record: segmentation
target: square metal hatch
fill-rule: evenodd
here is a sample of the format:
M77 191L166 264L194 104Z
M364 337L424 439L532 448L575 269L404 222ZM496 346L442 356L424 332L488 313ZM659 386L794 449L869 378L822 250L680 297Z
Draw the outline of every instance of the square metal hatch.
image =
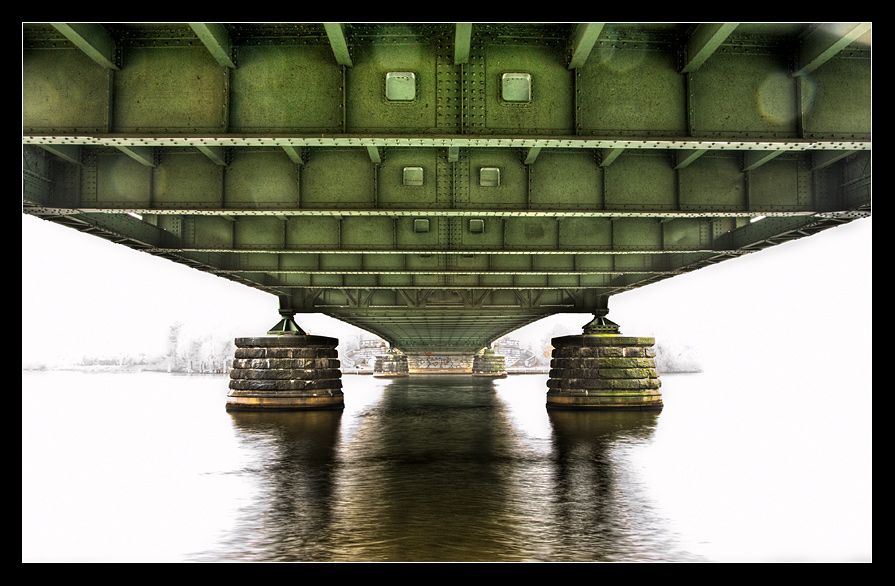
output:
M385 90L386 98L390 101L413 101L416 96L416 80L415 73L411 72L387 72L386 77Z
M496 187L500 185L500 169L496 167L482 167L480 170L480 186L491 187Z
M507 102L526 103L531 101L531 74L519 72L502 73L501 80L501 96L503 100Z
M403 167L403 186L422 186L424 181L424 171L422 167Z

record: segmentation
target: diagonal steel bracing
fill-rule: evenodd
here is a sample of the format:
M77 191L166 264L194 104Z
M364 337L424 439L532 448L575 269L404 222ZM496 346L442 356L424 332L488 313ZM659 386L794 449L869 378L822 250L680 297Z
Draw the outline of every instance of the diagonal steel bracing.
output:
M446 351L479 349L506 332L555 312L593 312L611 296L870 215L870 24L750 23L411 24L211 23L97 24L24 24L23 29L23 212L269 292L289 311L323 312L377 333L397 347Z

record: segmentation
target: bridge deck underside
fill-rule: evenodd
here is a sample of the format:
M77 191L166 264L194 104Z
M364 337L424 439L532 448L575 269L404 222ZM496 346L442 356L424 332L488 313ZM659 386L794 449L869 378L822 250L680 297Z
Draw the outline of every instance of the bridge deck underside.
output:
M404 350L474 350L535 319L558 312L590 312L610 296L862 217L870 214L870 30L857 24L835 32L816 25L383 25L193 25L24 25L23 65L23 210L30 213L269 292L297 312L321 312L363 327Z

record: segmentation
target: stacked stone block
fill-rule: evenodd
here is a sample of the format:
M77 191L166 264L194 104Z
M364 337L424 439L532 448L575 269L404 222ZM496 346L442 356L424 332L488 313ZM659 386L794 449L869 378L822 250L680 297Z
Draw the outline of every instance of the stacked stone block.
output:
M547 397L547 407L561 409L653 410L662 408L662 400L659 391L661 384L655 365L654 338L613 335L572 335L552 339L553 351Z
M488 348L483 353L477 354L473 357L472 372L472 376L504 377L507 376L504 356L496 355L492 349Z
M234 363L230 376L227 410L295 410L340 409L344 408L340 366L337 349L338 339L329 337L309 335L281 335L265 337L237 338Z
M374 377L387 378L409 376L408 360L406 355L389 352L388 354L377 356L374 362Z

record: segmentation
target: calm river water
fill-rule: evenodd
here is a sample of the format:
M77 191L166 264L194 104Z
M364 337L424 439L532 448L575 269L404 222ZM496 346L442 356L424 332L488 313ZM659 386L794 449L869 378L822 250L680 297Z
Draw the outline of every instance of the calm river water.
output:
M664 410L658 413L553 413L545 409L546 375L516 375L497 380L427 376L388 380L362 376L344 376L346 408L342 413L232 414L224 411L227 377L149 373L127 374L23 373L22 448L22 557L25 562L333 562L516 561L583 562L871 561L871 439L869 406L829 405L824 376L812 385L772 384L756 375L663 374ZM854 418L867 421L855 433Z

